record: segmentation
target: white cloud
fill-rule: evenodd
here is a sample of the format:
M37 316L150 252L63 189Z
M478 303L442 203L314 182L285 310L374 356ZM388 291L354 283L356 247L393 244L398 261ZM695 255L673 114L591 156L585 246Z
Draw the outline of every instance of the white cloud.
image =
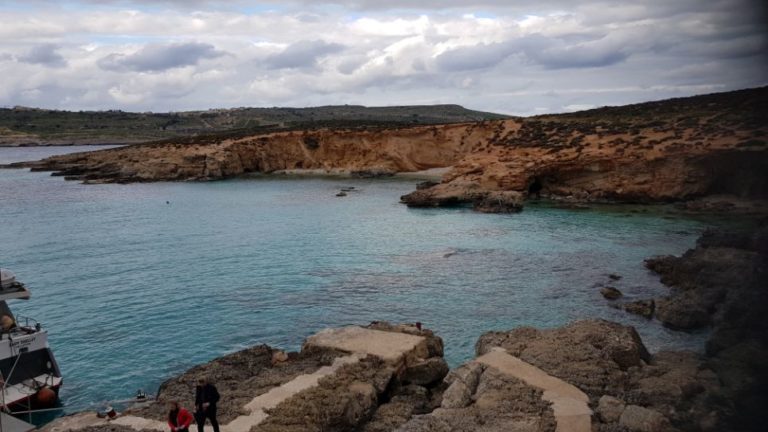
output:
M760 19L760 3L752 0L681 0L674 2L640 1L618 7L599 0L569 1L405 1L376 2L364 0L270 2L260 6L250 2L202 0L194 1L85 0L87 7L44 0L17 1L0 4L0 75L0 105L30 105L71 109L175 110L235 106L346 104L460 103L472 108L520 114L560 111L576 106L615 104L766 84L768 37Z

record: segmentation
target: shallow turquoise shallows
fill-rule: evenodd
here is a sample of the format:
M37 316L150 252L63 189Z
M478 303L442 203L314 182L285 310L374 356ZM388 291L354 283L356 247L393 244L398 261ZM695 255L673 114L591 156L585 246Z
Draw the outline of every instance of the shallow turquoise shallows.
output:
M474 344L481 332L524 325L552 327L580 318L600 317L635 325L651 350L680 347L700 349L705 335L677 333L611 308L599 293L599 286L611 283L632 299L661 295L668 290L642 265L646 256L683 253L709 222L671 216L662 208L616 207L575 211L532 205L516 215L485 215L465 209L410 209L398 203L399 196L414 189L414 180L370 180L264 177L200 183L168 183L117 185L84 185L24 170L0 170L0 266L9 268L33 290L30 302L12 301L14 312L38 318L50 332L50 343L66 378L62 398L69 412L105 401L130 397L139 387L153 392L164 379L223 354L260 343L296 350L305 337L325 327L381 320L422 322L445 339L447 360L454 366L472 357ZM75 148L0 149L0 163L33 159L79 149ZM345 197L334 196L345 185L358 189ZM613 272L623 278L613 283L607 276Z

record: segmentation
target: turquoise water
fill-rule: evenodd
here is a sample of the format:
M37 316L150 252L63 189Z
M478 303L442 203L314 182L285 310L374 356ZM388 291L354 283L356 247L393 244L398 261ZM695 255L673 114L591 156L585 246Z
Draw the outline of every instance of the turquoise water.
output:
M101 401L130 397L138 387L154 391L163 380L201 362L259 342L297 350L305 337L324 327L381 320L422 322L445 339L448 362L455 365L472 357L474 342L483 331L526 325L549 327L586 317L602 317L637 326L649 348L701 348L704 335L677 333L608 307L595 286L607 282L609 272L624 276L615 285L631 298L647 298L667 291L643 266L643 258L658 254L679 254L693 245L705 222L667 215L663 211L620 207L574 211L534 205L517 215L485 215L465 209L410 209L398 203L399 196L414 189L415 180L370 180L264 177L202 183L169 183L122 185L84 185L24 170L0 170L0 265L12 269L34 292L31 302L13 301L14 312L38 318L50 331L50 342L66 378L62 398L70 412ZM0 162L35 159L75 148L0 148ZM360 190L341 199L334 196L341 186L354 186Z

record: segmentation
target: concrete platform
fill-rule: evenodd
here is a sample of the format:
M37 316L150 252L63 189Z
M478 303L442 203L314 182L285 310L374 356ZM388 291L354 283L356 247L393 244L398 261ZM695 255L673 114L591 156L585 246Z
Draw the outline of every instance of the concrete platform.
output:
M489 352L477 358L477 362L496 369L505 374L519 379L532 386L543 390L542 399L552 403L552 407L557 424L556 432L591 432L591 416L592 412L588 405L589 399L587 395L579 389L571 384L550 375L540 369L509 354L503 348L494 348Z
M314 347L335 349L347 352L376 356L390 363L396 363L408 356L427 358L428 356L425 337L408 334L376 330L355 326L349 326L340 328L326 329L308 338L305 343L303 349Z

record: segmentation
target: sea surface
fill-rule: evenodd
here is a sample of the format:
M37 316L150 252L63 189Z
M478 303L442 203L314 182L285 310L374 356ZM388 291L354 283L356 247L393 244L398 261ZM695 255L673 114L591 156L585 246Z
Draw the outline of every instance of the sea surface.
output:
M714 221L679 216L662 207L615 206L572 211L548 205L531 205L518 215L477 214L468 209L410 209L398 202L400 196L414 189L415 180L393 179L366 180L265 176L222 181L117 185L84 185L28 170L0 170L0 266L11 269L34 293L30 301L10 301L13 311L43 321L66 382L62 392L65 409L69 412L132 396L140 388L153 393L162 381L197 364L251 345L264 343L297 351L304 338L323 328L381 320L422 323L444 338L448 362L454 366L473 357L473 345L482 332L523 326L554 327L581 318L601 317L636 326L651 351L667 348L701 349L706 335L671 332L659 324L611 308L598 291L606 283L621 289L630 300L659 296L669 291L643 265L644 258L661 254L679 254L693 246L699 233ZM37 159L53 154L93 149L73 147L0 148L0 163ZM345 185L356 189L344 198L334 196ZM610 281L608 274L621 275L620 281Z

